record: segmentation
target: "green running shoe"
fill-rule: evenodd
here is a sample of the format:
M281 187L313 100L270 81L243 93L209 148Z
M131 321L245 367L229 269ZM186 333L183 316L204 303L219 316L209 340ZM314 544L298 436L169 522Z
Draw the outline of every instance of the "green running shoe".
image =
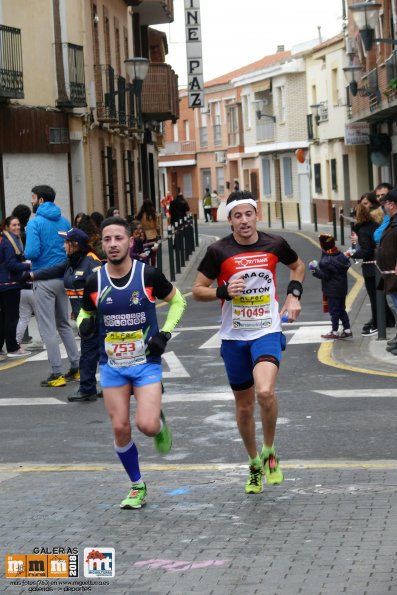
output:
M171 450L172 446L172 432L168 427L166 423L165 417L162 411L160 413L160 417L163 423L162 429L158 435L154 436L154 442L156 450L161 454L167 454Z
M147 493L146 483L142 482L142 483L132 485L128 495L120 504L120 508L125 509L139 509L146 503L145 500Z
M257 494L263 492L262 477L262 470L260 467L250 466L249 469L249 476L247 481L245 485L245 494Z
M276 484L281 484L284 480L284 475L279 465L279 462L275 454L269 454L268 458L264 459L263 463L264 469L264 473L266 478L266 482L271 485Z

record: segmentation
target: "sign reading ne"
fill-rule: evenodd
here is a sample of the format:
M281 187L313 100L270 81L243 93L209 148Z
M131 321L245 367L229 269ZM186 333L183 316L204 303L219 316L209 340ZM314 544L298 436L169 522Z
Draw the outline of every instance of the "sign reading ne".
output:
M186 52L187 50L187 71L188 91L189 107L194 108L200 108L204 106L204 83L203 70L202 47L200 12L200 0L184 0L185 10Z
M356 123L345 124L345 145L366 145L370 144L370 128L369 123L365 122L360 122Z

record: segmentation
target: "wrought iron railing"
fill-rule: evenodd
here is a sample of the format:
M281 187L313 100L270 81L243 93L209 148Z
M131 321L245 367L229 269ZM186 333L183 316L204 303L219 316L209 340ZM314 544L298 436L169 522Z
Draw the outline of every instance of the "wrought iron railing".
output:
M116 106L115 79L114 69L109 65L96 65L94 69L97 99L96 105L98 122L111 123L117 122L118 119Z
M0 97L7 98L12 98L19 99L24 98L22 58L21 30L16 28L3 25L0 25Z
M57 68L58 95L57 104L58 107L84 107L87 105L86 100L85 74L84 71L84 58L83 47L81 46L65 42L66 43L55 43L56 60Z

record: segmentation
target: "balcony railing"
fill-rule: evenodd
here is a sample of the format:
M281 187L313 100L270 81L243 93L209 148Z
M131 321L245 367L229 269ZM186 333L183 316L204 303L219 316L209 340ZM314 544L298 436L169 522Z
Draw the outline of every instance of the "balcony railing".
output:
M178 77L169 65L164 63L151 63L149 66L149 71L143 83L142 90L142 113L146 119L151 119L159 121L172 120L176 120L179 116Z
M265 140L270 140L274 139L275 135L275 124L271 121L264 121L260 120L256 122L256 139L258 143Z
M323 101L325 102L320 102L318 110L318 115L320 119L319 122L324 122L328 121L328 101Z
M94 69L97 100L96 106L97 112L97 120L103 123L116 123L118 120L116 106L115 83L115 78L114 69L109 65L96 65Z
M174 13L173 0L125 0L125 3L133 8L133 12L140 14L140 21L141 25L151 25L156 24L169 23L174 20Z
M3 25L0 25L0 97L5 98L9 98L20 99L24 98L22 58L21 33L20 29L15 28Z
M84 58L83 47L69 43L55 43L55 48L57 71L58 94L57 107L84 107L87 105L86 100L86 93L84 67Z
M196 140L190 140L188 141L167 142L162 152L165 155L187 154L196 153Z

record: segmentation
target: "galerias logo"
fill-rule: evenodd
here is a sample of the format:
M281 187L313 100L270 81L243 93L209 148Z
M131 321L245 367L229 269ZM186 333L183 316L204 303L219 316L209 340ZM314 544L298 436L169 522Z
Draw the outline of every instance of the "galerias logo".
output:
M234 259L236 264L236 269L239 270L247 268L258 267L265 266L263 265L268 265L268 256L264 254L264 255L240 256L241 257L236 256Z

